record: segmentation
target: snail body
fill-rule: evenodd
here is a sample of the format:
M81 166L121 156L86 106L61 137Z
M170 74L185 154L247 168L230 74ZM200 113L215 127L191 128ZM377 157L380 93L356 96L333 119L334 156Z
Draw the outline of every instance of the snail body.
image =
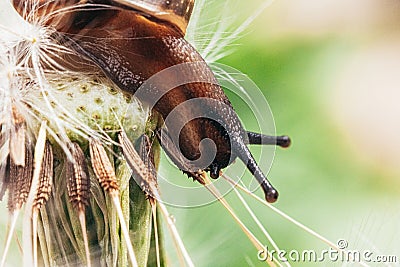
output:
M164 1L104 0L102 1L86 1L100 6L91 5L87 8L83 7L71 12L59 12L48 20L47 24L55 28L60 33L61 41L95 64L122 90L138 97L141 101L149 103L164 119L165 127L159 136L162 147L178 167L192 177L198 179L200 171L210 171L211 177L216 178L220 175L220 170L226 167L237 157L243 161L262 186L268 202L276 201L278 194L269 182L257 164L246 145L251 144L275 144L287 147L290 141L286 136L267 141L267 136L245 132L230 102L219 85L213 73L193 46L184 39L184 33L195 1ZM77 4L77 1L48 1L51 7L43 10L56 10ZM22 0L14 0L14 6L18 9ZM110 8L103 7L109 4Z

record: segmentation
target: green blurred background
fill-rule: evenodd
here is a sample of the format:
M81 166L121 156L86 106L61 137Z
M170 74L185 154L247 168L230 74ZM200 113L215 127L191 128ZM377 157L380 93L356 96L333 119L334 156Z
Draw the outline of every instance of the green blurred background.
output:
M274 115L277 133L290 135L294 143L288 150L277 149L269 177L280 193L280 199L275 206L334 242L340 239L346 239L350 249L374 251L374 255L396 255L400 260L400 199L399 195L400 181L400 104L400 3L395 0L276 0L272 5L265 9L228 49L233 49L231 54L219 61L246 73L261 89L271 108ZM257 259L257 251L223 207L218 202L198 208L178 208L170 207L179 231L196 266L266 266ZM245 197L252 209L280 247L286 251L315 249L317 253L329 247L251 198ZM206 6L207 11L201 14L211 21L220 21L218 14L225 12L222 21L233 25L229 30L234 30L265 3L259 0L250 2L229 0L229 5L214 0L216 6ZM249 228L266 245L271 246L232 192L226 198ZM183 185L192 186L193 182L174 168L168 168L165 159L161 166L163 173L181 181ZM239 102L232 98L233 105L245 125L252 125L252 121L246 121L251 115L247 109L242 109ZM167 233L167 243L171 266L177 266L173 245ZM327 260L314 266L347 265L342 262L333 263ZM290 262L295 266L311 266L310 262ZM252 148L256 155L261 151L257 148ZM220 38L229 38L228 32ZM370 266L383 266L372 262ZM8 16L1 9L2 17Z
M278 134L289 134L294 144L287 150L277 149L269 177L280 192L280 198L275 206L334 242L345 238L350 249L362 251L371 250L376 255L400 255L400 194L400 104L400 5L398 1L382 0L300 0L296 1L278 0L262 12L234 44L233 53L219 61L236 68L249 76L261 89L272 109ZM197 266L266 266L257 259L257 251L220 204L215 203L204 207L189 209L171 208L184 241ZM314 250L318 253L329 247L258 203L246 197L252 208L282 250ZM219 3L210 16L223 12L231 15L226 21L235 21L237 27L261 7L262 0L243 3L230 1L228 13ZM247 225L263 243L271 247L232 192L226 197ZM321 263L291 262L295 266L334 266L351 265L344 262L334 262L327 260ZM247 126L252 124L245 119L251 116L232 98L234 108ZM184 176L173 170L166 170L169 175ZM370 262L370 266L382 266L382 263Z

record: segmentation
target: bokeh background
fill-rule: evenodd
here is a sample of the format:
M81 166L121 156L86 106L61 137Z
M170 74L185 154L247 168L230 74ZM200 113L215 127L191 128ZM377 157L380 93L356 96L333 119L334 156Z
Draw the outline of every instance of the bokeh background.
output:
M277 149L269 177L280 192L280 198L275 206L334 242L344 238L348 243L349 249L374 251L375 255L400 255L400 104L400 2L393 0L301 0L295 1L277 0L264 10L234 43L232 53L220 61L245 73L259 86L274 113L277 134L290 134L294 144L288 149ZM266 266L257 260L257 252L225 210L218 202L201 208L187 209L173 209L177 224L192 256L199 266ZM282 250L314 250L318 253L328 246L288 222L253 200L246 198L252 208ZM266 1L230 1L228 12L217 3L217 12L230 15L222 19L235 21L237 27L263 5ZM232 192L227 198L247 225L266 245L270 246ZM246 120L252 115L232 97L233 105L246 126L255 131L253 122ZM321 263L291 262L295 266L333 266L352 265L345 262L333 263L327 260ZM381 263L370 262L370 266L385 266ZM259 148L252 148L257 155ZM396 266L394 262L386 266Z
M269 177L280 192L280 198L275 206L334 242L340 239L348 240L349 248L362 251L368 249L382 255L397 255L400 260L400 104L400 2L395 0L276 0L259 15L231 46L227 47L232 53L219 61L245 73L259 86L268 102L274 115L277 133L291 135L294 144L288 149L277 149ZM266 266L257 259L257 251L221 205L216 202L205 206L194 208L169 207L188 250L197 266ZM252 199L245 197L252 209L280 247L285 250L314 250L318 252L328 248L324 243L284 219ZM236 28L263 5L264 1L229 1L224 10L219 2L208 14L228 13L223 19L232 24L231 30ZM232 192L226 198L246 224L265 245L270 245ZM238 100L232 98L233 106L249 130L255 130L253 122L245 119L251 116ZM161 165L163 174L175 177L189 186L192 182L174 168L169 168L165 158ZM166 236L171 266L177 266L176 257L168 233ZM311 266L311 263L294 262L292 266ZM332 266L332 262L326 261L315 265ZM8 13L0 9L0 16L7 19ZM259 148L252 148L256 156L263 151ZM372 262L370 266L383 266ZM347 265L338 261L337 266Z

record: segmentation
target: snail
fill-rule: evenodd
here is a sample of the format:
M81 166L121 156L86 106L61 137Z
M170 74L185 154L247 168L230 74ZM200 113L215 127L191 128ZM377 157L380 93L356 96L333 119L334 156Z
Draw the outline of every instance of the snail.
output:
M192 178L200 180L200 172L209 171L212 178L219 178L221 170L228 166L238 157L262 186L267 201L272 203L278 199L278 193L268 180L256 162L248 148L247 144L270 144L286 147L291 144L288 136L271 136L245 131L229 100L218 83L212 71L194 47L183 38L194 6L194 0L62 0L56 1L38 0L39 14L43 16L48 13L52 13L45 23L49 26L54 27L59 34L60 41L97 66L122 90L149 104L164 119L164 127L157 132L157 136L163 149L176 165ZM24 0L13 0L14 7L23 15Z

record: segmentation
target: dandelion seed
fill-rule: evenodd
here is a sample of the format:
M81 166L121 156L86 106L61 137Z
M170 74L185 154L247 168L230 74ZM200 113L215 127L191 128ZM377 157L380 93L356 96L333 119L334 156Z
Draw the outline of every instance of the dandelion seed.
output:
M136 151L133 145L127 137L126 132L122 132L119 134L119 138L123 151L124 155L134 174L137 180L136 181L144 191L147 195L153 198L157 198L159 195L157 185L154 174L154 168L149 166L151 163L149 159L147 159L145 164L142 159ZM145 151L147 151L148 145L145 144L141 149L144 154L146 155L145 158L148 158ZM143 142L147 142L146 140Z
M137 182L142 185L143 190L147 190L146 193L154 199L161 199L158 190L156 183L155 185L156 180L153 178L149 178L153 175L151 170L154 168L149 169L141 159L139 155L135 150L133 145L126 136L126 135L123 131L119 136L120 140L125 156L133 171L138 180ZM181 255L183 260L190 266L194 266L194 265L187 251L171 217L167 210L165 206L162 202L157 202L157 206L159 207L164 219L167 221L167 226L170 231L175 242L176 246L178 250L178 255ZM140 143L145 144L140 148L147 152L148 147L146 139L145 139ZM147 153L141 153L145 155ZM153 213L154 215L154 208Z
M48 20L36 14L39 1L23 1L22 10L23 17L31 24L23 24L29 34L20 34L1 27L0 31L5 31L14 37L12 42L0 41L0 49L6 53L0 53L0 78L6 77L0 81L0 168L2 192L11 191L9 174L22 171L25 148L21 151L20 146L25 144L25 136L35 136L41 120L48 121L46 128L51 145L57 148L54 158L59 165L56 169L55 197L47 204L51 189L52 180L51 176L52 168L44 165L49 163L52 153L44 152L42 170L37 175L37 184L27 188L19 195L9 198L10 208L22 206L22 199L26 199L30 190L35 192L34 197L27 206L26 217L33 220L34 236L36 235L36 224L39 211L42 215L38 223L48 219L50 224L68 223L63 219L58 219L53 207L62 197L64 190L60 188L59 178L60 170L65 166L67 181L69 199L77 211L83 235L87 265L91 265L88 237L86 233L85 211L90 207L91 214L91 195L90 182L91 170L86 167L84 152L80 151L79 145L70 141L85 141L92 137L104 144L117 143L112 140L112 135L123 127L132 137L143 131L148 114L134 98L123 95L106 79L97 73L87 74L69 71L63 66L59 64L65 56L74 54L68 49L58 44L54 37L54 31L50 28L44 27L42 22ZM99 172L98 163L93 168L97 175L105 179L100 181L106 192L111 194L120 219L123 234L134 266L137 266L129 236L129 230L122 213L117 181L112 165L105 174ZM33 257L30 257L29 238L29 229L24 238L25 262L33 262L37 265L36 236L34 240ZM49 250L48 260L53 263L55 251L52 251L53 242L48 242L48 232L52 230L45 228L39 239L47 242L46 246ZM75 239L74 233L66 226L67 238L59 238L57 242ZM66 244L60 246L59 252L65 260L69 250L64 248ZM50 149L50 142L46 142L46 152ZM101 156L101 167L107 165ZM13 161L13 166L9 165L10 157ZM2 260L4 265L7 249ZM93 99L93 103L88 103L87 99ZM71 100L69 103L65 101L69 96ZM12 234L7 238L10 244ZM48 10L53 16L54 11ZM61 157L64 152L67 157ZM97 195L95 201L100 201ZM24 224L24 229L30 228ZM71 107L76 103L77 108ZM26 159L33 159L27 155ZM79 97L85 94L85 98ZM29 211L31 206L33 211Z
M125 240L131 262L134 267L138 265L137 261L129 234L129 231L121 208L121 204L119 198L119 190L116 177L113 166L111 164L108 158L108 155L103 147L97 140L91 139L90 142L90 151L92 162L93 169L102 187L111 197L117 211L118 216L120 221L122 233Z
M26 129L25 122L22 116L18 112L16 107L12 105L12 116L13 114L12 121L14 127L14 129L10 139L10 154L14 164L21 166L24 166L25 162L25 147Z
M8 203L8 208L11 215L10 218L10 226L5 248L3 256L1 262L0 266L4 266L6 260L6 256L8 251L15 228L17 219L20 211L22 207L26 202L28 197L31 184L32 180L33 166L33 155L31 150L28 145L27 147L23 147L25 154L24 158L25 162L21 165L16 164L13 159L10 159L9 177L9 181L5 181L9 192Z
M32 231L37 229L31 229L32 224L31 224L34 212L33 206L35 198L40 182L40 178L41 170L45 153L46 141L47 136L46 133L46 128L47 124L46 121L42 121L37 138L34 150L33 165L33 175L31 179L31 184L29 189L29 193L27 197L24 215L24 217L28 223L24 223L24 231L25 235L23 236L24 250L26 251L24 254L24 261L25 265L29 263L30 265L33 261L34 266L37 266L37 258L36 251L32 251L32 239L33 235Z
M38 214L40 210L46 203L50 196L52 188L53 176L53 158L54 160L52 148L49 142L46 142L45 146L43 162L41 168L40 179L33 205L32 220L33 243L34 263L36 267L38 261L37 252L38 248L37 243L37 232L38 218Z
M90 188L89 175L86 160L83 152L78 143L72 143L70 146L71 156L72 154L73 161L67 159L66 168L66 173L68 193L71 203L79 210L84 210L89 203L89 192Z
M68 194L71 202L76 210L77 209L79 219L81 226L84 243L86 258L86 262L87 266L91 266L89 246L87 236L85 214L86 207L89 205L90 185L90 179L87 165L83 151L77 143L72 143L70 146L73 161L67 159L66 168L66 174Z
M142 189L147 195L153 207L154 205L154 199L157 195L159 191L158 187L157 178L157 172L155 166L153 149L152 148L152 143L147 135L143 134L136 142L139 144L137 150L140 157L145 166L147 173L147 177L144 177L141 187Z
M94 139L90 139L90 143L89 146L93 169L97 177L102 188L108 193L112 196L118 195L119 188L117 182L113 166L111 164L108 158L108 156L105 150L99 141Z
M10 161L10 171L9 192L8 207L11 213L12 211L21 209L23 204L26 202L29 193L32 180L33 166L33 153L29 147L24 147L25 153L26 154L25 161L22 165L16 164L12 158Z

